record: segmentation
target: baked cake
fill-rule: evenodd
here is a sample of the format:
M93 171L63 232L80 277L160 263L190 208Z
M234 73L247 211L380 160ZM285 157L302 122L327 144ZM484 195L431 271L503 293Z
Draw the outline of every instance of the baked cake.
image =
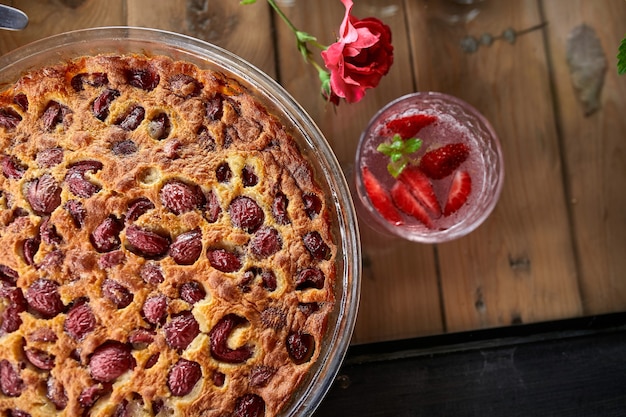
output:
M27 73L0 94L0 412L4 416L201 416L274 416L283 408L318 358L329 313L334 307L336 245L331 234L330 208L310 166L288 130L243 85L225 74L162 56L128 55L91 55Z

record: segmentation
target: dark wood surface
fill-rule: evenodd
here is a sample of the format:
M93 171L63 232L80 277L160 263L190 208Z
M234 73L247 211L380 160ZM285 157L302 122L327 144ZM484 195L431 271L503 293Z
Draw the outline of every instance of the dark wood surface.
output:
M580 319L430 337L352 347L333 386L314 416L367 416L386 417L449 416L566 417L581 416L614 417L626 415L626 314L616 314Z

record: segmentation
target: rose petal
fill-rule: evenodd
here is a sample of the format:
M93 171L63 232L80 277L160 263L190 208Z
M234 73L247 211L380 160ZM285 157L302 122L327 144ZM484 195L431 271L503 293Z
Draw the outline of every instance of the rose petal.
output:
M351 10L353 6L353 0L341 0L346 9L344 17L340 27L340 31L341 35L339 41L345 43L353 42L357 39L358 35L355 29L352 24L353 16L351 16Z
M370 17L361 20L351 15L353 0L342 0L346 10L340 29L340 38L320 54L330 74L330 80L331 96L340 97L351 103L360 101L364 97L366 89L376 87L379 83L382 76L386 75L393 61L393 48L391 44L391 29L377 18Z

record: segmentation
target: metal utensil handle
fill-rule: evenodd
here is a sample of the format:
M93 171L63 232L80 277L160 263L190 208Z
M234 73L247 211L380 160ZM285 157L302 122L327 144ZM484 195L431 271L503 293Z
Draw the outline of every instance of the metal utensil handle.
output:
M15 30L21 30L25 28L28 24L28 16L22 11L13 7L8 6L4 5L0 5L0 29Z

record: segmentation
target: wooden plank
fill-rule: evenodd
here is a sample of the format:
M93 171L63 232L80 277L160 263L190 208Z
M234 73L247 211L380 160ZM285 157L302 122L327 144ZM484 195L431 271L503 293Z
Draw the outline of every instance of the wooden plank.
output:
M469 101L489 118L502 139L507 173L504 192L496 211L483 226L466 238L440 246L420 245L385 237L374 231L361 216L364 263L362 302L353 342L357 344L433 334L618 311L626 308L626 258L622 256L626 241L626 195L621 184L626 176L623 140L626 122L622 116L626 94L626 76L617 77L615 57L626 16L626 2L604 0L601 8L580 0L480 2L478 8L454 5L450 0L374 0L356 3L353 13L358 17L377 16L392 27L396 59L390 74L359 103L332 108L320 98L317 71L304 63L295 47L294 36L262 0L251 6L208 0L173 0L165 3L146 0L64 0L54 1L21 0L4 3L22 8L30 17L30 26L22 32L0 31L0 54L47 35L88 27L125 24L159 28L195 36L235 52L280 81L313 118L329 140L350 181L358 137L372 115L385 103L415 89L444 91ZM609 62L599 112L585 118L574 93L566 63L565 48L570 30L584 22L596 30ZM334 41L345 10L339 1L282 0L278 2L298 27L318 36L321 43L328 45ZM534 31L519 37L513 45L500 40L469 55L458 46L465 35L498 34L509 27L519 30L539 24L543 18L549 23L544 32ZM279 47L274 55L274 37Z
M626 76L618 76L616 69L617 48L626 31L626 2L605 0L592 2L563 0L543 2L546 18L550 23L547 29L549 47L552 54L553 76L558 105L561 135L569 190L569 204L573 219L576 249L580 268L580 279L585 313L596 314L605 312L622 311L626 308L626 282L624 275L626 260L624 253L626 246L626 194L623 189L626 176L626 120L624 116L626 109ZM600 109L586 118L576 97L567 63L566 48L568 38L573 29L584 23L594 30L601 43L608 65L601 94Z
M105 2L97 0L64 0L58 1L20 0L3 3L19 8L29 16L29 25L22 31L14 32L4 31L0 32L0 53L3 54L20 46L42 38L67 31L99 26L124 25L126 21L124 6L125 0L110 0Z
M271 76L275 77L275 61L273 53L273 44L270 15L268 5L263 1L259 1L255 4L244 6L237 1L181 0L172 0L156 2L152 0L128 0L128 25L150 27L185 34L214 44L231 51L253 64ZM150 9L150 13L145 12Z
M388 239L369 228L365 219L361 218L362 243L364 258L364 269L361 302L353 343L364 343L379 340L389 340L436 333L443 331L439 299L433 248L396 239ZM357 17L377 16L393 29L395 61L388 76L384 78L378 88L369 91L361 102L354 104L341 103L335 110L321 99L316 71L304 62L296 49L293 35L282 22L277 21L276 26L281 82L317 123L329 141L348 177L352 181L353 162L360 133L374 113L385 103L413 90L409 46L407 42L404 7L401 0L386 1L379 0L363 3L356 2L353 13ZM331 2L315 2L303 0L282 3L284 11L298 28L316 36L322 44L329 45L335 41L345 10L339 1Z
M533 0L510 2L483 2L476 6L468 6L466 15L457 7L451 10L452 2L407 1L418 86L420 90L442 91L460 97L474 106L490 120L501 139L505 161L506 179L500 202L491 217L480 228L464 238L438 246L447 330L454 331L532 322L582 315L575 263L568 221L557 132L550 85L549 70L541 30L518 37L514 45L499 39L489 47L481 47L474 53L465 53L459 45L466 35L478 37L487 32L497 37L507 28L522 30L542 23L537 3Z
M113 0L105 2L94 0L65 0L57 2L44 2L36 0L20 0L6 3L22 9L29 17L29 25L25 30L18 32L0 32L0 53L5 53L17 47L41 38L66 31L92 27L124 25L148 27L181 33L213 43L237 54L270 75L275 76L275 62L274 55L267 52L273 50L271 23L268 6L263 2L244 7L237 2L218 2L206 0L173 0L165 2L156 2L149 0ZM248 29L255 26L254 32Z

